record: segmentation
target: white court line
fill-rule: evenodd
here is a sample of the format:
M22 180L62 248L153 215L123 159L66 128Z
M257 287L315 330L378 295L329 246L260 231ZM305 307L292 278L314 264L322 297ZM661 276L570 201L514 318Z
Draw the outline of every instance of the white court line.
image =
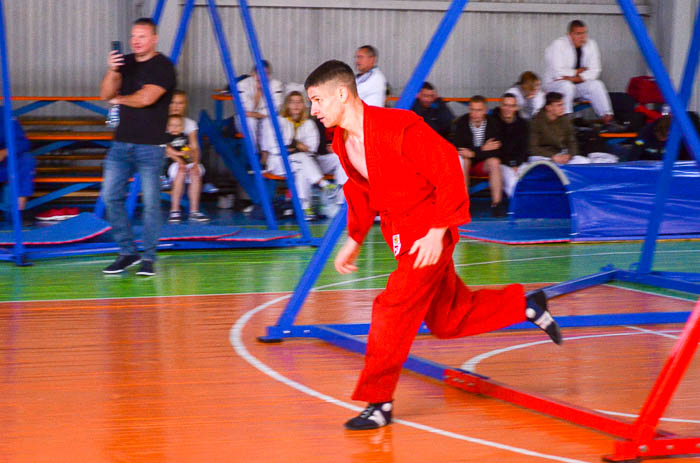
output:
M288 378L268 366L252 355L245 346L242 340L242 331L248 321L256 314L274 304L292 297L287 295L275 299L259 306L247 312L237 320L231 329L229 339L231 344L238 355L254 367L271 378L303 393L321 400L359 413L362 408L329 396ZM577 460L559 456L546 454L495 442L459 434L414 422L395 418L394 422L403 425L438 435L498 449L524 455L550 460L568 463L586 463L581 460Z
M476 366L484 360L507 352L526 348L542 344L547 344L551 343L551 340L544 340L514 345L489 351L473 357L462 364L461 369L475 373L476 373ZM595 338L619 336L627 336L645 334L641 332L625 332L621 333L610 333L606 334L584 335L572 337L566 337L565 341L569 342L574 340Z
M673 335L660 331L651 330L635 326L627 325L623 325L624 327L644 333L649 334L665 337L672 339L678 339L678 336Z

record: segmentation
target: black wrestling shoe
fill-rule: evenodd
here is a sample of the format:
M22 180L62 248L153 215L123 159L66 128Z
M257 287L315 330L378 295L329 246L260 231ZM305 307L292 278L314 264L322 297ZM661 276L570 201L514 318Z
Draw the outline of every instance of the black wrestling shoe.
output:
M121 255L110 265L104 269L103 268L103 273L108 274L115 274L123 272L124 270L141 262L139 255Z
M551 339L555 344L559 345L564 341L559 326L550 313L547 308L547 301L546 296L543 291L539 290L529 294L526 298L527 307L526 308L526 316L529 321L533 323L548 334Z
M392 422L392 411L393 407L392 402L385 402L381 403L370 403L364 411L358 416L346 422L344 426L349 430L367 430L374 429L388 425Z

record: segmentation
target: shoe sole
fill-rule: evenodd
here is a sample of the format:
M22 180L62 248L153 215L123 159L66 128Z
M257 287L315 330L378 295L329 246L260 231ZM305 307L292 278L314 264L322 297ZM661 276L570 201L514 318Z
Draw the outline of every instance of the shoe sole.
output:
M123 268L124 269L110 271L108 270L103 270L103 273L108 274L116 274L124 272L125 270L138 264L142 261L139 258L139 260Z
M143 276L154 276L155 274L155 272L148 272L140 271L136 273L136 275Z

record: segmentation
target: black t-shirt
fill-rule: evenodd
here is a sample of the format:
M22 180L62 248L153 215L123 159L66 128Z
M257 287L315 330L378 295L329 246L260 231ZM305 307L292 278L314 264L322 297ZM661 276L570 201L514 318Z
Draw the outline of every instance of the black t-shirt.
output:
M158 85L167 91L153 104L143 108L135 108L120 104L120 121L115 134L115 141L138 144L161 145L169 142L165 132L172 93L176 83L176 76L173 64L166 56L159 53L152 58L143 62L137 62L133 53L125 56L123 65L119 67L119 71L122 75L122 83L119 93L123 95L130 95L138 91L146 84Z

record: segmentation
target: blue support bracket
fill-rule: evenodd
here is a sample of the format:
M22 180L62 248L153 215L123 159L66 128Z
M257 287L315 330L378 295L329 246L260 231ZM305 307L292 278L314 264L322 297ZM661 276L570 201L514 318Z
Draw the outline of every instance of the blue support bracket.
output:
M286 329L293 325L294 321L314 283L315 283L345 227L347 204L343 206L337 213L325 235L322 242L301 278L292 297L285 308L277 323L276 327ZM395 107L402 109L410 108L418 92L454 27L458 21L468 0L453 0L427 47ZM275 335L268 334L257 338L263 342L271 342L275 340Z
M236 110L237 118L243 134L243 141L249 162L254 171L254 175L256 188L260 194L264 214L268 228L272 230L278 229L271 203L265 194L265 185L262 177L260 164L257 149L253 146L252 139L245 115L245 110L239 97L236 74L231 57L227 41L225 36L215 0L208 0L208 7L213 27L219 50L224 67Z
M10 213L12 220L15 243L13 250L13 259L16 265L27 265L26 253L22 238L20 213L18 209L18 180L17 176L18 168L18 149L15 137L11 100L11 86L9 66L9 59L7 51L4 11L4 4L0 1L0 63L2 78L2 92L5 102L3 106L4 126L3 128L7 145L8 178L10 187Z
M31 209L71 193L83 190L97 184L96 182L85 182L81 183L75 183L59 189L40 197L31 200L27 202L26 209Z
M189 23L195 4L195 0L187 0L183 8L181 18L173 44L171 49L170 58L174 65L177 65L186 36Z
M17 108L12 112L15 117L18 117L25 114L55 103L55 101L37 101Z
M663 166L657 185L656 195L654 205L650 214L648 228L637 269L638 273L649 273L652 269L655 250L661 224L663 220L666 199L669 193L673 175L673 168L678 156L682 136L680 126L674 119L665 152ZM700 7L696 14L696 18L681 85L680 98L685 108L691 97L698 65L698 58L700 54Z
M307 239L311 237L311 233L305 219L305 215L300 203L289 158L287 147L283 137L281 129L270 90L268 76L262 62L262 55L257 37L248 6L247 0L239 0L239 9L241 17L248 40L248 44L255 64L256 72L260 81L261 86L268 110L270 122L273 128L285 169L287 186L291 194L292 204L296 220L303 238Z

